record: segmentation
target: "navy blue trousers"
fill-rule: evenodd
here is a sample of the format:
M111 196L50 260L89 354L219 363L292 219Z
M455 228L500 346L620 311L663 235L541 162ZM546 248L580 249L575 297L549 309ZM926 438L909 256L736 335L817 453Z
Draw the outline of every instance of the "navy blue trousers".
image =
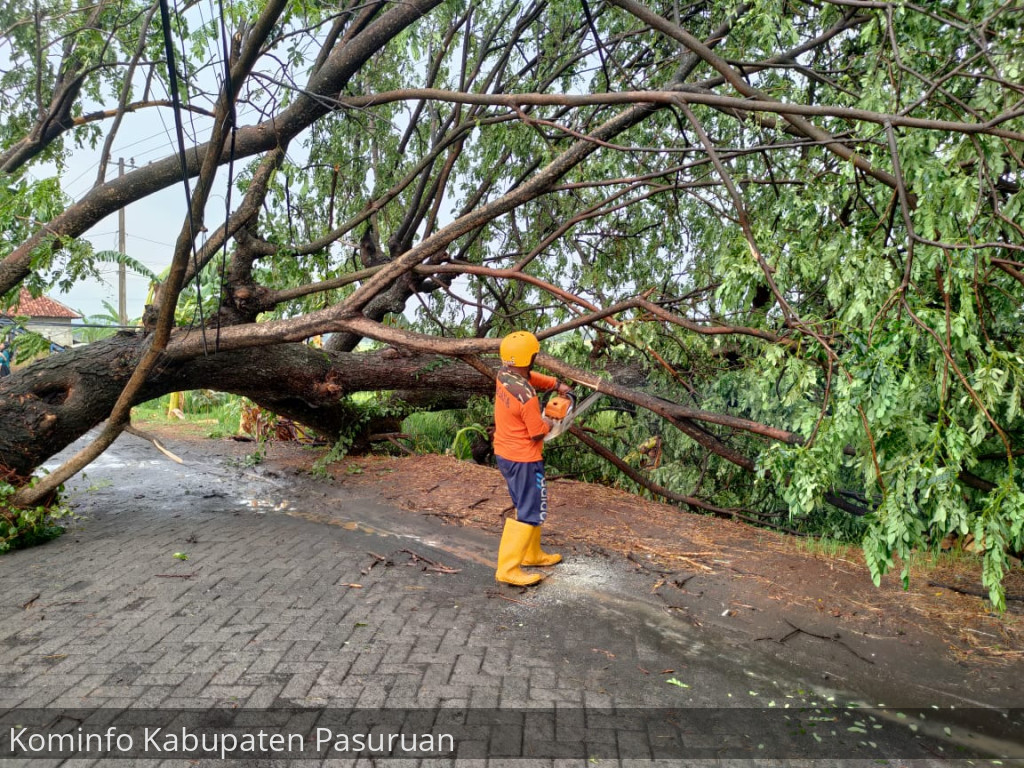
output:
M507 484L509 492L517 513L516 519L520 522L535 526L543 524L547 518L548 502L544 462L514 462L496 456L497 465Z

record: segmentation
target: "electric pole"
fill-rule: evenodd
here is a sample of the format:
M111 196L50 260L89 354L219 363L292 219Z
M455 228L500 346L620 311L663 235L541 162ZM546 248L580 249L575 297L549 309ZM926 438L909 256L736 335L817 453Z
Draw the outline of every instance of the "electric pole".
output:
M126 294L126 268L123 260L119 265L118 307L119 323L122 327L127 325ZM126 252L125 215L125 209L123 205L119 210L118 215L119 228L118 237L119 241L118 246L120 255L124 256ZM124 158L118 158L119 177L124 176Z

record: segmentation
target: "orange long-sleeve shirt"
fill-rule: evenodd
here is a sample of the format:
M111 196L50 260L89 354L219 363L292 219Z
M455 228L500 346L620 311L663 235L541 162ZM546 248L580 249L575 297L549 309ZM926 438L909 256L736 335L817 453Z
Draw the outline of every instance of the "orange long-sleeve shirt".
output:
M543 420L537 391L551 391L558 386L558 379L531 371L528 380L509 368L503 366L497 376L494 413L495 429L493 444L495 455L510 461L529 462L541 460L543 441L538 438L550 432L550 426Z

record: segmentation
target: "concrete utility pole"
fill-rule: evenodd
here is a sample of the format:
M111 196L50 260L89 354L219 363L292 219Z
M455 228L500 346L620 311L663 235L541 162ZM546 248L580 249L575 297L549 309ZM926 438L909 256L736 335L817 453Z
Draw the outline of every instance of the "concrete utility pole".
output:
M118 306L119 325L127 326L126 295L126 267L122 261L119 265ZM118 247L120 255L125 255L126 251L125 216L125 208L121 207L118 213L119 230L118 235ZM118 164L119 170L119 177L123 176L125 166L123 158L119 158Z

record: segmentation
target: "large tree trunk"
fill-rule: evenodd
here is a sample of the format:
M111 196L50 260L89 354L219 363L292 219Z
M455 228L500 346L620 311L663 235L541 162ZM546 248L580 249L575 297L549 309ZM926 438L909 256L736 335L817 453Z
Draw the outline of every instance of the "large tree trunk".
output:
M429 399L458 403L472 394L490 394L494 384L471 367L448 358L396 352L390 349L374 353L334 353L299 344L285 344L213 354L209 356L158 365L135 401L139 404L175 390L206 389L243 395L271 410L330 436L338 435L352 414L342 397L355 391L396 390L426 394ZM105 419L146 346L141 335L124 333L109 339L49 357L0 381L0 473L12 473L23 478L49 458Z

